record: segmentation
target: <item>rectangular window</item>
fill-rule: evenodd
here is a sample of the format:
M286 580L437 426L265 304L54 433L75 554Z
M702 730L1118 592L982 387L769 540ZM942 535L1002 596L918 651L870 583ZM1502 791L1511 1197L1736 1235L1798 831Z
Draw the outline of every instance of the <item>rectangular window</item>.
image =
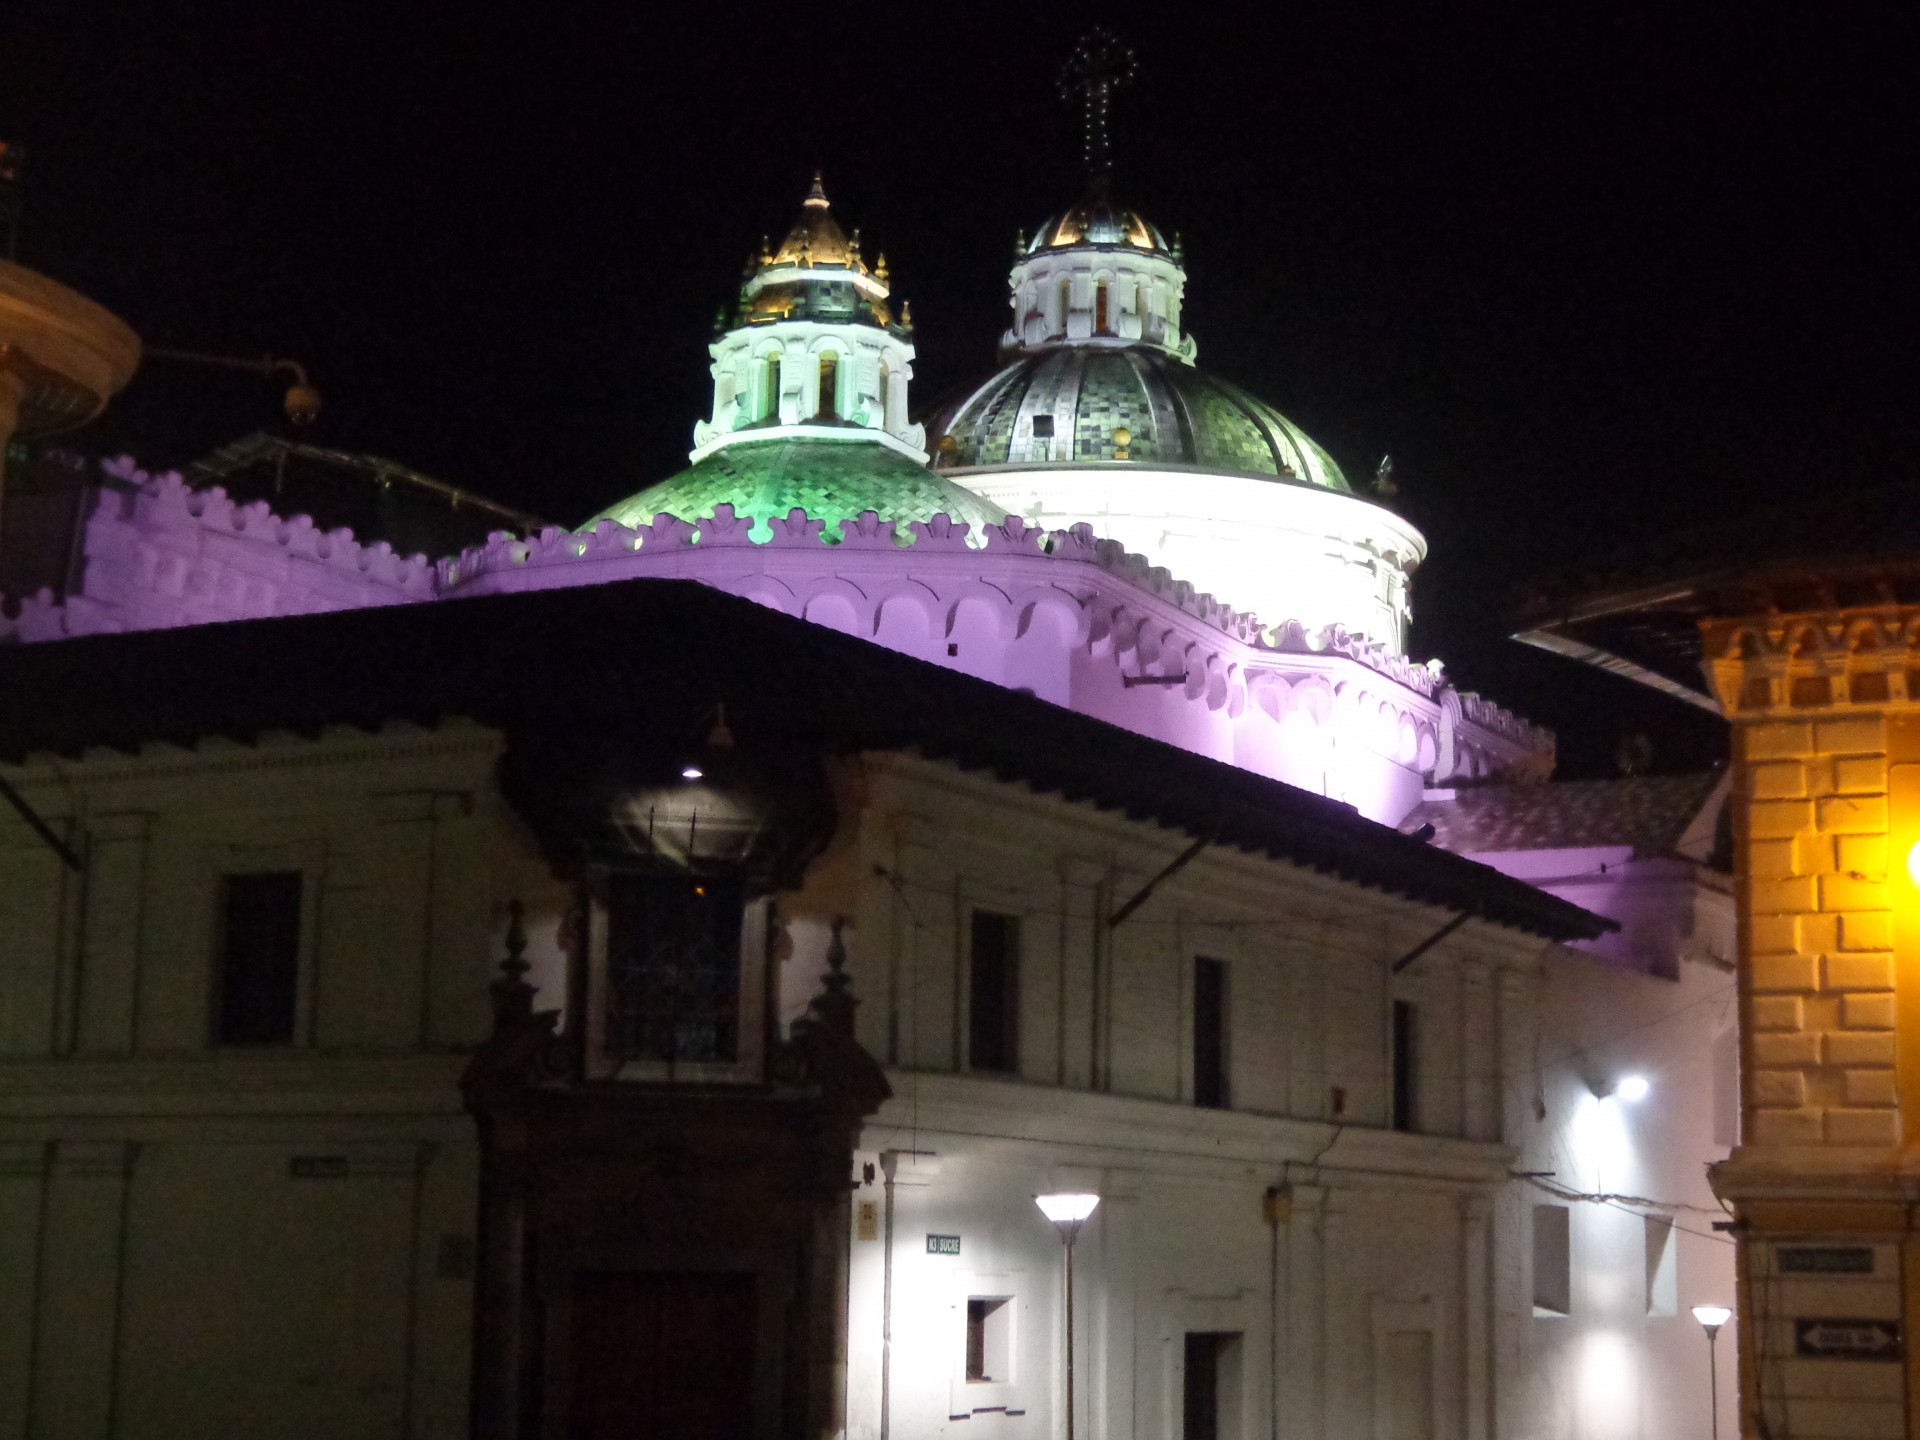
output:
M1194 964L1193 1019L1193 1097L1196 1107L1223 1109L1229 1106L1227 965L1221 960L1196 956Z
M1032 434L1036 439L1051 439L1054 435L1054 416L1050 414L1034 415L1031 422Z
M745 894L737 877L698 878L681 873L626 872L607 876L607 1045L618 1059L672 1063L725 1063L738 1059L741 943Z
M1533 1206L1533 1302L1535 1316L1567 1316L1570 1312L1571 1286L1570 1213L1568 1206L1546 1204Z
M971 918L970 954L968 1063L972 1069L1012 1073L1018 1069L1019 929L1017 917L976 909Z
M1410 1001L1394 1000L1392 1008L1392 1064L1391 1125L1396 1130L1413 1133L1417 1128L1417 1090L1418 1044L1417 1007Z
M215 1043L235 1046L289 1044L295 1039L299 970L303 876L297 871L227 875L223 880L221 941L215 1023Z
M1011 1331L1014 1308L1009 1297L972 1297L968 1299L966 1345L966 1380L971 1383L1002 1383L1011 1379L1011 1358L1013 1351Z

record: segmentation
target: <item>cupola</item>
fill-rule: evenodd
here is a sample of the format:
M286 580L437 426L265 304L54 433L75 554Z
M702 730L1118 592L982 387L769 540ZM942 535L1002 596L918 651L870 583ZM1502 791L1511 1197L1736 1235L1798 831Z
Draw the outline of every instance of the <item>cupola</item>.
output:
M737 305L710 349L714 390L711 418L696 424L691 458L696 461L733 444L750 440L815 438L871 440L924 464L924 428L907 421L908 389L914 355L908 311L893 312L886 257L865 258L858 229L848 235L835 218L818 174L798 216L776 249L765 241L748 261Z

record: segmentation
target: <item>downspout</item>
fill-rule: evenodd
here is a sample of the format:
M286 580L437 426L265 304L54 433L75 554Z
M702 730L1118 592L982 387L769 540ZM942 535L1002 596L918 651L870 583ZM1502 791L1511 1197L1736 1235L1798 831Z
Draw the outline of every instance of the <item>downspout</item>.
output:
M883 1264L883 1309L880 1400L880 1440L890 1440L890 1388L895 1192L898 1152L886 1151L881 1154L880 1162L884 1177Z

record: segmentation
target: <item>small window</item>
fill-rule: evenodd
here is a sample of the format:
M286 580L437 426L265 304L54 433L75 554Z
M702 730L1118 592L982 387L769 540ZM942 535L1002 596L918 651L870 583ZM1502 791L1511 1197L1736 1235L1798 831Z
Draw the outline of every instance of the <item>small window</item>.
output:
M1109 283L1101 280L1096 286L1095 297L1095 333L1103 335L1110 333L1109 312Z
M977 909L972 915L970 940L969 1029L969 1066L977 1070L1014 1072L1018 1065L1019 929L1017 917Z
M1010 1297L969 1297L967 1312L965 1379L971 1383L1003 1383L1011 1379L1012 1337L1011 1333L1014 1310Z
M777 350L767 354L762 363L762 402L760 418L778 420L781 382L781 354Z
M221 944L215 1031L216 1044L238 1046L288 1044L295 1039L303 882L300 871L228 875L223 879Z
M1534 1315L1544 1317L1567 1316L1570 1312L1571 1285L1570 1212L1568 1206L1545 1204L1533 1206L1533 1297Z
M838 355L830 351L822 354L819 363L819 391L817 415L821 419L836 418L838 414Z
M1197 1107L1223 1109L1229 1106L1227 966L1224 961L1196 956L1194 969L1192 1058L1193 1062L1193 1100Z
M1055 425L1054 416L1050 414L1034 415L1031 422L1033 437L1037 439L1051 439L1055 432Z
M738 877L698 878L681 873L616 873L608 877L606 937L608 1000L606 1018L608 1048L620 1059L672 1063L726 1063L738 1059L740 955L744 913L743 888Z
M1057 331L1061 336L1067 333L1071 298L1071 279L1064 278L1059 281L1058 294L1058 322Z
M881 427L890 433L896 428L892 390L892 372L889 363L883 359L880 363L878 374L878 397L881 416Z
M1392 1064L1391 1125L1396 1130L1413 1133L1417 1128L1417 1090L1418 1042L1417 1007L1410 1001L1394 1000L1392 1010Z

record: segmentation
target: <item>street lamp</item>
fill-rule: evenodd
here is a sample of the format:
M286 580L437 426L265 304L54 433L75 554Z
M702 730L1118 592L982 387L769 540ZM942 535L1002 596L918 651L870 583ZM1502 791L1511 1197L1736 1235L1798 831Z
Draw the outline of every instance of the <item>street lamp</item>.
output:
M1717 1399L1717 1336L1720 1329L1731 1317L1731 1309L1720 1305L1709 1304L1692 1307L1692 1314L1705 1330L1710 1345L1711 1440L1718 1440Z
M1036 1203L1046 1217L1059 1231L1066 1248L1065 1283L1065 1359L1065 1382L1066 1440L1073 1440L1074 1430L1073 1298L1073 1246L1080 1229L1099 1203L1099 1195L1082 1192L1058 1192L1036 1196Z

